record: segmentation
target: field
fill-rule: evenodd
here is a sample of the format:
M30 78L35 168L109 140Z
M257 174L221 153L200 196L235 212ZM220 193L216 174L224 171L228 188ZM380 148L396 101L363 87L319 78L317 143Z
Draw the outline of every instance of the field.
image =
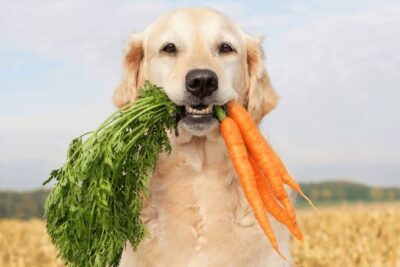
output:
M305 235L305 241L303 245L295 241L291 242L291 250L295 261L299 266L332 267L340 266L351 267L355 266L366 267L400 267L400 204L377 204L346 206L337 206L323 209L320 215L310 211L304 211L299 214L300 226Z
M298 266L323 267L337 266L350 267L356 266L369 267L400 267L400 204L384 204L376 205L370 204L366 205L338 206L324 209L318 214L309 210L299 210L299 220L305 235L305 241L303 245L295 241L290 244L294 260ZM63 266L61 262L56 259L56 252L46 234L44 222L39 220L22 221L18 220L1 220L0 225L0 266L14 267L35 266Z

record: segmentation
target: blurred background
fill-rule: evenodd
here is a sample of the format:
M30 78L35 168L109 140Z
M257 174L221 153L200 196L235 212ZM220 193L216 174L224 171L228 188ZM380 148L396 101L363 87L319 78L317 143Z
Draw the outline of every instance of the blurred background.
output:
M266 63L273 85L280 96L279 106L264 119L261 128L291 172L315 202L328 210L323 218L305 213L304 228L316 229L312 223L333 220L340 224L338 216L328 212L330 208L346 204L346 210L366 211L343 222L343 227L347 227L357 220L361 223L373 218L368 215L377 209L384 220L373 221L365 232L372 232L371 240L381 240L387 231L386 249L374 256L366 244L360 245L360 252L344 257L350 261L337 263L346 266L396 266L400 252L400 241L388 238L394 234L400 235L400 229L388 227L389 223L400 219L397 203L400 199L400 71L400 1L379 0L353 0L349 1L327 0L280 1L276 0L239 2L225 1L98 1L0 0L0 217L19 219L42 218L44 200L48 192L40 186L51 170L59 167L65 159L66 148L72 138L95 127L115 109L111 101L113 92L119 81L124 47L131 34L142 30L161 14L182 6L208 6L218 9L231 18L249 34L266 36L263 44L266 54ZM43 221L0 220L0 266L55 266L53 250L45 233ZM323 248L317 253L306 254L304 247L294 244L293 250L299 263L309 266L334 266ZM12 249L10 238L14 240L17 224L22 230L21 242L28 236L38 236L35 247L44 248L31 260L19 249ZM310 229L310 244L330 243ZM334 238L328 238L334 247L339 247ZM326 234L330 225L320 230ZM357 235L349 239L358 240Z

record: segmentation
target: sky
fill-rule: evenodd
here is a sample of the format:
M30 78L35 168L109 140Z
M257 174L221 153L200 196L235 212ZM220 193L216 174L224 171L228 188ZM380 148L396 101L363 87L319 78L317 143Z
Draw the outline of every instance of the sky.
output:
M266 55L266 64L272 83L280 98L279 106L262 121L261 129L282 158L295 178L300 181L347 180L381 186L400 186L400 1L381 0L377 1L362 0L268 1L135 1L73 0L67 1L39 0L21 1L0 0L0 189L26 190L40 187L50 171L63 163L67 146L72 138L95 128L115 109L111 101L113 92L119 81L124 47L131 34L142 30L161 14L183 6L208 6L218 9L234 20L249 34L266 36L263 45Z

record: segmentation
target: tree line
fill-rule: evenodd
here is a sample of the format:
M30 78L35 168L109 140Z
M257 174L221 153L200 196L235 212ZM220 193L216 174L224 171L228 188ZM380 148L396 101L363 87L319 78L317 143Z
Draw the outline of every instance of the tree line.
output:
M313 201L316 204L348 202L355 202L359 201L368 202L391 201L400 201L400 188L394 188L372 187L360 184L342 181L330 181L332 182L309 183L302 183L301 186L303 190ZM44 205L46 198L50 190L39 190L22 192L8 191L0 191L0 218L14 218L19 219L40 218L44 218ZM300 196L296 201L299 206L306 204Z
M391 187L382 187L368 186L356 183L353 183L345 181L327 181L329 182L309 183L302 183L301 186L305 194L311 198L316 203L350 202L371 202L394 201L400 201L400 188ZM305 199L298 198L299 204L305 203Z
M44 214L44 205L46 198L49 193L49 190L36 190L34 191L19 192L11 191L6 191L0 192L0 218L13 218L20 219L39 218L43 218Z

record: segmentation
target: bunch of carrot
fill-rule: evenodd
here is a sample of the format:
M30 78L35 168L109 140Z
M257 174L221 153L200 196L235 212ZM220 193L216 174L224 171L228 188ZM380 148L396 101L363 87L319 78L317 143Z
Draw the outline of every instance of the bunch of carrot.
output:
M302 240L303 236L297 224L295 212L290 199L284 187L285 184L307 199L311 203L309 199L305 196L300 187L291 177L280 159L260 133L257 126L247 111L236 101L231 101L226 105L228 117L222 107L215 107L215 113L220 121L220 130L227 147L234 168L238 175L244 194L250 205L257 220L265 234L278 254L284 258L280 251L273 231L265 211L271 214L276 220L285 225L288 229L298 240Z

